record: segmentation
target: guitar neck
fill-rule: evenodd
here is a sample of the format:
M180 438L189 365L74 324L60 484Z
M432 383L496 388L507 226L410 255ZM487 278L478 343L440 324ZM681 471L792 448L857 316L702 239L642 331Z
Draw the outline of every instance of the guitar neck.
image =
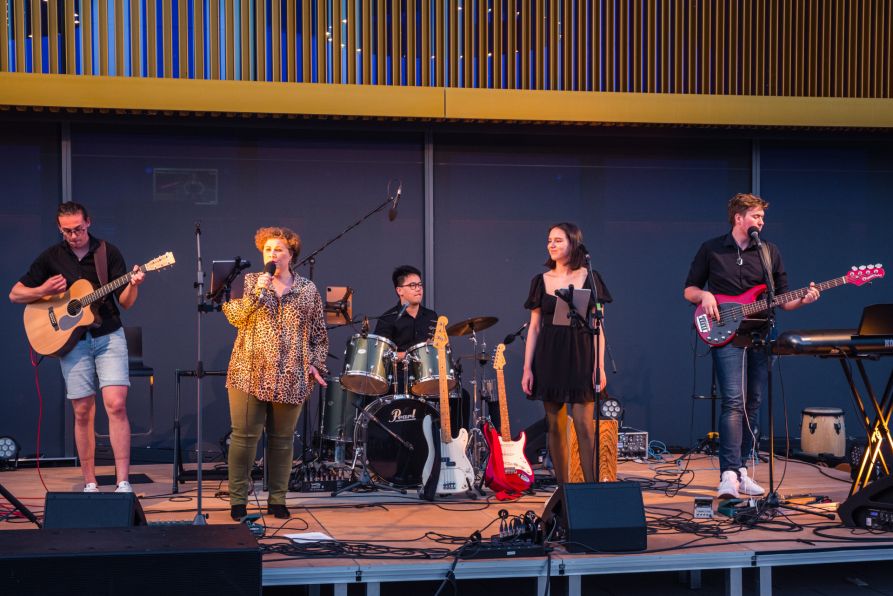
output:
M505 386L504 371L501 369L496 370L499 408L500 416L500 434L503 441L508 443L512 440L511 436L509 415L505 390Z
M101 299L113 291L129 283L135 272L131 271L84 296L79 299L82 305L86 306L96 301ZM146 269L145 266L141 266L139 270L145 273Z
M450 414L449 393L446 362L447 358L445 346L437 348L438 355L439 395L442 443L447 444L452 441L452 436Z
M805 287L799 289L776 295L772 302L771 307L779 306L791 301L801 299L808 291L810 287ZM745 316L749 316L753 314L757 314L768 310L770 306L767 299L762 299L742 307ZM844 275L815 285L821 291L841 286L847 284L847 279Z

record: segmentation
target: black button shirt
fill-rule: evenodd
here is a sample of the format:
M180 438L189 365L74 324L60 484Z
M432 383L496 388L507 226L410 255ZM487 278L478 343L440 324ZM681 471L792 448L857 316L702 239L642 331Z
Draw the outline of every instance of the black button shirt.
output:
M396 306L382 314L379 318L375 328L374 334L388 338L396 344L398 351L402 352L419 343L427 341L433 336L438 316L436 312L421 306L415 318L405 312L398 320L397 316L402 306L399 302Z
M711 293L736 296L764 282L764 276L758 248L753 244L740 251L742 264L738 265L739 250L733 236L729 233L703 243L692 261L685 285L708 289ZM788 290L787 275L785 271L780 253L774 244L763 241L769 251L776 296Z
M67 242L63 241L48 248L32 263L27 273L18 280L27 287L32 288L39 286L52 276L60 274L64 277L69 287L79 279L85 279L93 285L94 289L100 286L95 264L94 254L100 243L98 239L90 236L88 253L79 261ZM97 326L90 328L89 333L94 337L99 337L115 331L122 326L119 310L110 293L96 304ZM127 270L122 254L115 246L106 241L107 253L108 281L112 281L126 274ZM118 296L126 289L126 285L114 292Z

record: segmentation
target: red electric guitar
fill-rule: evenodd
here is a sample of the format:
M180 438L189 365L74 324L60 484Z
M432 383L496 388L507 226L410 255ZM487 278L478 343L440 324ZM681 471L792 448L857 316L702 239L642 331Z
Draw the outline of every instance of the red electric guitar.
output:
M489 447L490 454L484 477L485 484L496 492L520 493L529 489L533 483L534 477L531 466L524 455L524 448L526 441L525 432L521 432L517 441L513 441L511 436L509 415L505 390L504 371L505 360L504 355L505 345L500 343L496 350L493 367L497 375L498 398L500 415L500 433L488 422L484 427L484 435Z
M732 296L717 294L715 296L720 313L720 320L716 321L706 313L699 304L694 313L694 326L702 340L711 346L718 347L725 345L733 340L742 321L747 318L769 310L769 305L766 299L758 300L759 296L764 293L767 287L765 284L760 284L737 296ZM883 266L873 265L855 266L845 275L815 285L821 291L847 284L860 286L873 280L885 277ZM806 287L774 296L773 307L804 297L809 288Z

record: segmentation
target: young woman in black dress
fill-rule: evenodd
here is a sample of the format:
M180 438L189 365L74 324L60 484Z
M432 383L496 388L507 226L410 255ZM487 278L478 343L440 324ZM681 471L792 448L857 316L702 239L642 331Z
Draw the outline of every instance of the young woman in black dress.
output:
M594 414L595 400L595 342L593 336L578 326L552 325L556 304L555 290L572 285L576 288L591 289L582 241L582 231L573 223L559 223L550 228L547 243L549 257L545 264L549 270L533 278L525 307L531 311L522 382L522 389L530 398L543 401L546 415L548 431L548 446L558 483L566 483L568 475L567 437L560 432L559 417L563 406L567 405L567 414L572 417L577 438L581 466L585 482L595 482L594 459L595 435ZM610 302L612 299L599 274L594 272L599 302ZM605 336L603 331L600 336L600 353L601 389L606 387L606 377L604 373L604 346ZM587 316L595 307L595 296L591 296Z

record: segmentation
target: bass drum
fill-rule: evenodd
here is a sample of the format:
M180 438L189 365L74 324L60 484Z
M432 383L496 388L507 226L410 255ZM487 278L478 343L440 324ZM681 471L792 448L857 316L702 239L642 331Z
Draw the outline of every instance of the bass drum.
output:
M388 395L375 400L365 408L366 414L356 426L355 445L363 444L368 469L382 480L395 487L404 488L416 487L422 485L422 473L428 454L428 444L423 432L423 421L426 415L437 421L440 417L432 405L423 400L404 395ZM440 440L438 435L433 440Z

